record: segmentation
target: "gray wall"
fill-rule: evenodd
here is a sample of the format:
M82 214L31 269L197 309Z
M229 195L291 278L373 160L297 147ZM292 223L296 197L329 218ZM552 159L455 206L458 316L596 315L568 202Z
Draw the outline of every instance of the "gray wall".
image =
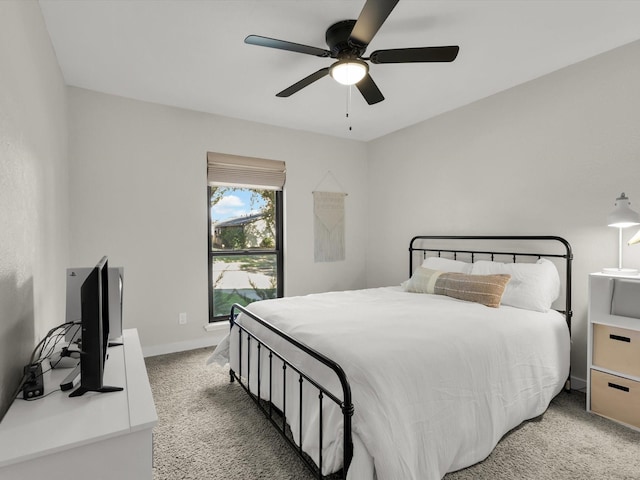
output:
M64 270L68 261L68 195L66 95L63 79L47 34L38 3L31 1L1 1L0 6L0 418L4 415L33 348L49 329L64 322Z
M296 131L127 99L69 87L70 140L71 260L77 266L94 263L104 254L109 255L110 265L124 266L124 328L138 328L146 355L214 343L214 337L202 328L208 322L206 154L210 151L286 161L287 175L285 190L285 294L289 296L321 291L363 288L366 282L365 261L367 194L366 147L364 143ZM319 188L334 191L346 190L346 261L331 263L313 263L313 191ZM178 325L179 312L187 313L188 325Z
M572 243L574 251L574 310L572 364L574 376L584 379L586 374L586 318L588 273L617 265L617 230L606 226L606 216L612 209L616 198L623 190L630 197L633 207L640 212L640 64L640 42L636 42L368 143L370 227L367 265L369 286L399 283L407 274L407 247L409 239L415 234L522 234L561 235ZM624 247L625 266L640 268L640 246ZM624 232L625 241L639 229L631 228Z

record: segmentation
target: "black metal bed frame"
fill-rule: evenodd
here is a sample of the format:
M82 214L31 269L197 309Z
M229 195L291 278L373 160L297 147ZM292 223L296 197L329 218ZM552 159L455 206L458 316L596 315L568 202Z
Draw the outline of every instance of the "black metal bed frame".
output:
M444 253L452 253L455 260L459 254L469 255L472 264L475 260L477 255L489 255L492 261L497 256L506 256L512 258L513 263L516 263L517 257L556 258L561 258L565 260L565 310L557 310L565 316L570 333L571 331L571 322L573 314L571 302L572 270L572 265L573 255L571 246L567 240L558 236L416 236L411 240L409 248L410 264L410 270L409 275L413 274L413 252L423 252L423 257L426 257L426 252L437 252L439 257ZM545 241L558 242L563 245L565 253L563 254L514 252L510 251L505 252L497 251L427 248L414 247L414 242L421 240L447 240L510 241Z
M238 373L230 368L230 382L236 380L318 479L333 478L345 479L353 454L352 429L352 418L354 411L351 394L351 388L344 371L339 364L294 338L238 304L233 304L230 315L230 332L235 325L239 330L238 335ZM468 255L472 264L478 256L489 256L493 261L496 256L509 256L515 264L518 257L560 258L565 260L565 310L558 310L564 314L570 334L572 312L571 308L572 252L569 242L557 236L415 236L409 244L409 277L413 272L413 262L414 252L421 252L424 259L430 252L440 256L451 253L456 260L459 254ZM265 327L288 343L331 369L335 374L342 388L342 400L336 396L270 346L247 327L236 322L239 313ZM322 411L325 398L335 403L341 410L343 418L343 468L337 473L326 477L322 475L322 466L323 424ZM469 249L429 248L413 245L420 241L444 241L447 240L480 241L494 241L559 242L564 246L565 254L534 253ZM303 452L302 437L302 422L303 386L305 382L318 390L319 414L319 456L316 462ZM287 424L286 385L287 369L293 370L298 377L299 387L299 446L293 439ZM282 363L282 409L277 408L272 401L273 389L273 357ZM261 400L262 349L268 351L269 384L268 389L268 400ZM256 343L257 357L257 392L253 393L250 388L251 374L251 352L252 342ZM242 371L243 357L243 336L246 341L246 372ZM570 390L570 376L565 385L565 389Z
M230 368L230 382L237 380L255 403L315 475L320 479L326 478L322 475L323 418L322 414L325 397L339 406L343 415L343 465L341 478L345 479L353 454L351 419L355 410L351 398L351 389L345 373L339 364L280 330L238 304L233 304L230 316L230 329L235 325L239 328L238 343L238 373ZM267 328L294 346L331 369L341 384L343 396L342 401L304 372L303 372L265 342L259 339L255 334L236 322L237 311L241 312L261 325ZM302 452L302 422L303 384L306 381L318 390L319 412L319 456L317 464ZM298 374L299 390L299 413L300 417L299 434L300 444L297 446L287 430L286 391L286 377L287 367ZM283 400L282 411L272 403L273 385L273 356L282 362L282 378ZM261 360L260 352L263 347L269 352L269 398L267 402L261 400ZM251 340L257 342L258 368L257 376L258 390L255 394L250 390ZM242 364L243 334L246 334L247 348L247 360L246 385L243 381Z

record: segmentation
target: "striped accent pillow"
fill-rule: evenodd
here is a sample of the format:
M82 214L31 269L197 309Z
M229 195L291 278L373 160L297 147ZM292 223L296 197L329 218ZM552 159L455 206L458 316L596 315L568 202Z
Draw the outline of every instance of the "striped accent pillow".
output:
M449 296L457 299L479 303L496 309L500 304L505 288L511 277L509 274L475 275L460 273L435 271L424 267L418 267L406 285L406 290L410 292L436 294Z

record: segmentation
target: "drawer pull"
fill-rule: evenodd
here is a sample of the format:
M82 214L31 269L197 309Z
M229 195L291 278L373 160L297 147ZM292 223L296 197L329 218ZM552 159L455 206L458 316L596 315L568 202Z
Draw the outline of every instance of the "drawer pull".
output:
M630 343L631 341L630 337L620 336L621 335L610 334L609 337L610 339L625 342Z
M608 382L608 386L625 392L629 392L629 387L627 387L610 382Z

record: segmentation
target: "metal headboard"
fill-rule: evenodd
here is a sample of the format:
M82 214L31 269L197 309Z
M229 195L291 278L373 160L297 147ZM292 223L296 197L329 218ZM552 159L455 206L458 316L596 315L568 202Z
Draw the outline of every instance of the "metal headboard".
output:
M428 252L434 252L440 256L444 253L453 255L454 260L460 254L467 255L473 264L477 256L488 256L493 260L496 256L505 257L511 257L515 264L517 257L560 258L565 260L565 309L559 311L564 314L570 332L571 332L572 306L571 307L572 264L573 256L571 246L567 240L558 236L459 236L425 235L412 238L409 247L409 276L414 272L413 262L414 252L422 252L424 259ZM485 241L512 241L528 243L539 242L558 242L563 245L564 254L557 253L525 252L486 250L473 248L473 249L432 248L420 245L426 241L437 241L440 240Z

